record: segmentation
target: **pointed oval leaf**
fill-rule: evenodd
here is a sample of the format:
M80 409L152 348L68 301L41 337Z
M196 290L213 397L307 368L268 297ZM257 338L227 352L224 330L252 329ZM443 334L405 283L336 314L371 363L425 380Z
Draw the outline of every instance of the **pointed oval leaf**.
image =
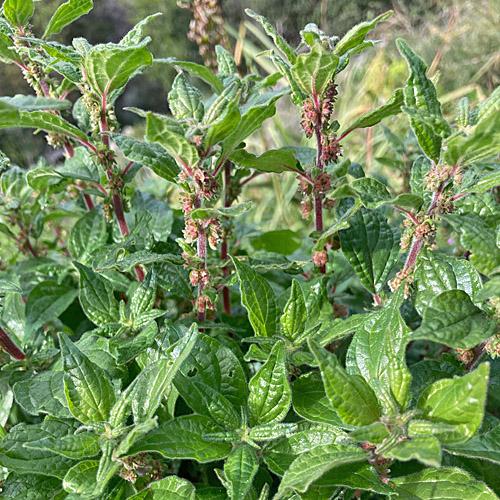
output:
M253 480L258 469L258 459L254 448L246 444L237 447L228 457L224 465L224 475L229 484L229 495L232 500L244 500L252 485Z
M250 322L256 335L271 337L277 333L277 324L278 318L276 297L274 291L266 280L259 275L249 266L234 258L233 261L240 281L241 301L243 306L247 309Z
M483 363L474 371L462 377L455 377L451 379L442 379L435 382L424 391L418 400L417 408L423 412L418 416L437 424L442 423L456 426L454 431L440 432L437 436L442 443L449 444L461 443L471 438L479 428L483 418L489 372L489 363Z
M60 334L59 338L65 373L64 378L65 391L70 411L74 417L86 424L107 421L112 407L115 402L115 392L109 376L104 370L88 359L73 343L66 334Z
M291 390L288 381L288 371L285 362L285 355L284 344L278 341L274 346L266 362L249 382L249 388L248 409L250 416L250 422L251 426L275 422L279 422L284 419L290 407L291 401Z

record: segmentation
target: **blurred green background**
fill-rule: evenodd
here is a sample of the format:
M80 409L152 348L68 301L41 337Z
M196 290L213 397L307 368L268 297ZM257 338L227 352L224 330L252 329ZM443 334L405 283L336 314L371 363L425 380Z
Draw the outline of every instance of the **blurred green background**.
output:
M352 0L341 2L334 0L221 0L221 5L231 47L242 54L240 64L242 68L252 67L264 74L274 70L268 59L255 56L270 46L264 34L243 12L248 7L266 16L292 44L299 44L299 30L312 21L328 34L342 36L353 25L390 9L396 14L371 33L371 38L381 40L380 44L366 51L343 73L339 82L339 97L336 109L340 122L344 124L389 98L394 89L403 85L407 75L406 65L395 48L395 39L402 36L429 65L429 74L437 84L439 96L448 117L452 117L456 103L461 96L468 95L473 103L483 99L500 83L500 1L493 0ZM186 38L193 13L179 7L174 0L94 0L94 10L63 31L55 40L70 44L73 37L84 36L92 43L117 41L137 22L148 15L157 12L164 13L149 23L145 32L153 38L149 48L156 58L173 57L201 62L197 45ZM406 153L397 152L381 126L352 134L344 144L345 156L384 176L388 183L404 184L405 171L411 159L411 139ZM118 117L123 125L134 125L135 115L119 110L127 105L164 112L168 111L167 94L174 74L172 68L164 64L156 64L131 83L118 103ZM282 100L278 116L253 141L255 150L306 143L299 129L299 112L288 101ZM54 163L61 155L48 148L41 134L32 136L25 130L0 132L0 148L16 163L25 168L34 163L41 154ZM0 96L31 92L15 66L0 65ZM272 210L272 216L266 216L267 208L277 202L274 197L263 197L255 215L259 221L286 227L289 222L286 212ZM295 194L295 178L274 178L261 181L271 183L281 208L285 206ZM41 34L45 24L62 0L44 0L36 3L36 12L33 22L35 34ZM384 124L403 140L408 130L407 120L403 117Z

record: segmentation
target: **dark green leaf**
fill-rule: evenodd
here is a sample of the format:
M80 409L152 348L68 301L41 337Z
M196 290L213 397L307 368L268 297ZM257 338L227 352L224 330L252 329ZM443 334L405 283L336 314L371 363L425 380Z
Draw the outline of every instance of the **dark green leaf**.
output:
M258 468L258 459L255 450L246 443L237 447L228 457L224 465L224 472L225 478L229 484L229 488L228 492L231 500L244 500L252 485L253 480Z
M157 175L171 182L176 178L180 171L174 160L160 144L150 143L145 143L137 140L131 137L117 134L113 134L112 136L118 147L127 159L138 163L149 168Z
M210 442L203 439L204 435L210 434L222 430L214 422L205 416L199 415L185 415L165 422L134 445L129 451L129 455L134 455L143 452L158 452L167 458L193 460L203 463L224 459L231 451L231 444L226 442Z
M290 297L285 307L283 314L280 319L283 334L290 340L293 342L303 333L307 320L307 311L303 292L299 282L293 279L292 284Z
M399 232L388 224L387 220L380 212L361 209L350 217L350 228L339 231L342 247L342 251L365 287L373 293L377 293L384 285L392 268L399 258Z
M285 355L284 344L278 341L274 346L266 362L249 382L249 389L248 408L251 426L282 421L288 412L291 402L291 390L288 381L288 371L285 362Z
M109 323L114 323L119 321L118 303L113 294L109 281L94 272L89 268L77 262L74 262L75 267L80 271L80 288L79 297L82 308L89 319L99 326Z
M35 286L28 296L26 304L26 334L31 335L40 327L46 323L59 317L68 307L74 300L78 294L77 290L65 285L60 285L53 281L46 281Z
M69 236L68 247L72 257L80 262L87 262L97 249L104 245L107 239L106 224L106 220L102 212L98 209L94 209L84 215L74 225Z
M265 172L272 172L279 173L287 171L298 172L297 161L294 155L295 151L292 149L284 149L270 150L265 152L259 156L256 156L242 149L238 149L231 154L230 158L235 164L243 167L250 168Z
M497 426L486 432L478 434L464 443L450 445L446 445L444 450L454 455L459 455L476 458L489 461L500 464L500 451L498 444L500 437L500 426Z
M277 494L275 500L284 498L288 489L293 489L302 492L306 491L311 484L330 470L335 467L349 463L359 462L366 459L367 453L359 448L339 445L328 445L324 446L318 446L309 451L302 454L294 460L284 475Z
M62 334L59 337L65 372L64 379L65 391L71 413L79 420L84 423L94 423L108 420L111 409L115 401L115 393L109 377L104 370L89 360L69 339L66 335Z

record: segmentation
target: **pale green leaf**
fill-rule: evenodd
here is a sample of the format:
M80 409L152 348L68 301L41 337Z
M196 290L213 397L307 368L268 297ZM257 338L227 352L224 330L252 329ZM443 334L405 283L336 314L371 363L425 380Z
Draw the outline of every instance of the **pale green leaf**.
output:
M251 267L235 258L233 260L240 281L241 301L243 306L247 309L250 322L256 335L271 337L277 333L278 323L278 318L277 303L275 294L269 283L255 272Z
M61 5L52 16L47 25L44 33L43 38L47 38L54 34L59 33L63 28L83 15L88 13L93 7L93 0L69 0Z

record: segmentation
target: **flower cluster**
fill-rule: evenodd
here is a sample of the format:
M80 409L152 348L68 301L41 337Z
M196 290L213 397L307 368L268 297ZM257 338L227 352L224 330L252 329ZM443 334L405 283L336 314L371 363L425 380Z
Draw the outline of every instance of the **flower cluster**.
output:
M436 228L434 220L428 215L423 212L421 212L412 218L409 217L403 222L405 229L401 238L400 245L401 251L407 250L413 238L424 239L426 244L431 244L435 238L436 232Z
M434 163L429 171L424 178L424 185L426 190L431 191L436 191L441 183L445 182L449 180L451 176L452 167L444 164L436 164Z
M411 289L410 287L414 280L413 271L413 267L408 267L410 268L403 269L397 273L395 277L389 282L389 286L392 292L396 292L404 281L404 295L407 299L411 294Z
M193 13L193 19L190 23L190 31L188 34L188 38L199 46L199 52L203 59L206 66L213 70L217 70L217 60L215 50L216 45L228 46L227 40L227 36L220 6L217 0L189 0L186 4L178 0L178 5L183 8L189 8Z
M322 144L321 160L323 164L327 164L332 162L336 163L343 152L343 150L335 134L333 133L328 136L324 135L321 135L321 146Z
M312 257L314 264L318 267L320 267L326 265L328 261L328 256L326 250L321 250L323 251L315 252L313 253L313 257Z

